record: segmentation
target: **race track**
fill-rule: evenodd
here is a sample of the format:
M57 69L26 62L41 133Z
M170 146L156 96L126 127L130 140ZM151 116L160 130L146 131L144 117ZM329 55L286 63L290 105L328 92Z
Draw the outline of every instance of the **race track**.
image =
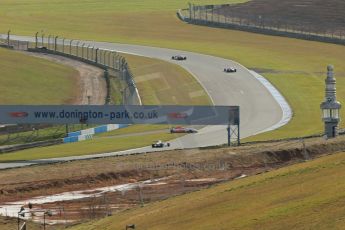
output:
M283 112L281 107L277 101L262 83L256 79L250 71L241 65L233 61L217 57L190 52L144 46L85 41L85 43L93 45L96 47L114 50L120 52L155 58L175 63L180 65L194 75L208 93L215 105L240 105L240 132L241 138L250 136L279 125L283 117ZM197 134L190 134L172 141L170 147L164 149L178 149L199 147L224 144L227 143L227 134L225 126L210 126L202 128ZM57 161L102 157L112 155L129 154L152 151L152 147L144 147L138 149L100 155L44 160L11 164L0 164L0 168L17 167L24 164L47 163ZM187 60L183 61L175 61L170 58L174 55L183 55L187 56ZM224 67L233 67L237 68L237 73L223 73ZM12 39L23 40L34 40L30 37L13 36Z
M215 105L240 105L240 133L242 138L255 134L272 126L279 122L282 118L282 110L277 102L266 88L243 66L235 62L225 59L212 56L182 51L160 48L132 45L118 44L98 42L88 42L97 47L114 50L121 52L145 56L159 59L175 63L180 65L194 75L208 93ZM223 144L227 142L227 134L225 126L210 126L202 129L199 133L182 137L172 142L172 148L189 148ZM171 56L181 54L188 58L184 61L177 61L171 60ZM223 68L232 66L238 69L236 73L224 73Z

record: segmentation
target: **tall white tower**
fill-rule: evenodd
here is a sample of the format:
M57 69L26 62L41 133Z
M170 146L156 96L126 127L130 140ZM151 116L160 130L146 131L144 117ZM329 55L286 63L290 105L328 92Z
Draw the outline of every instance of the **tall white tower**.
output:
M328 138L332 138L337 136L338 134L338 124L340 120L339 109L340 111L341 105L336 99L336 80L334 77L333 70L334 70L333 66L329 65L328 64L327 71L327 77L325 81L325 101L321 103L320 107L322 111L322 120L324 121L325 125L325 134Z

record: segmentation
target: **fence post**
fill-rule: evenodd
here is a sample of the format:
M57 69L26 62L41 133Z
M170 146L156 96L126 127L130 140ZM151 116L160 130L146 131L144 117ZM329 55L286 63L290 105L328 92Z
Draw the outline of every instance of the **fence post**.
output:
M42 42L42 48L44 45L44 36L43 32L41 36Z
M64 46L65 38L63 38L62 43L62 53L64 53Z
M84 56L84 49L85 43L83 43L81 47L81 57L83 60Z
M73 40L70 40L70 46L69 53L71 56L72 52L72 42L75 40L71 39Z
M58 51L57 50L57 40L59 36L55 36L55 38L54 42L55 40L54 45L54 52Z
M195 4L193 4L193 21L195 21Z
M95 62L97 65L98 61L98 54L99 48L96 48L95 57Z
M47 46L49 47L47 47L49 50L50 46L50 41L51 35L49 35L48 38L48 42Z
M206 7L205 7L204 11L205 9L205 21L207 22L208 21L208 17L207 12L208 14Z
M35 47L37 50L38 44L38 33L40 32L36 32L35 37Z
M192 5L189 1L188 6L189 4L189 20L191 20L192 16Z
M104 77L106 81L107 91L106 100L106 104L109 104L110 102L110 84L109 73L107 68L105 68L104 73Z
M106 52L108 51L104 50L103 55L103 64L106 65Z
M10 34L11 30L8 30L7 35L7 43L9 49L10 46Z
M79 47L80 41L77 41L76 48L76 56L79 57L78 54L79 56Z
M89 49L91 45L88 45L87 48L87 52L86 59L89 60Z
M102 55L103 57L102 53L104 52L101 48L99 51L99 64L102 64Z
M116 64L116 53L114 53L113 56L113 69L116 69L115 62Z
M108 66L109 68L111 64L111 60L110 62L112 52L111 51L107 52L109 53L108 56Z
M220 13L218 11L217 16L217 21L219 25L220 23Z
M106 60L107 50L104 50L103 55L103 63L106 67L106 63L107 61Z

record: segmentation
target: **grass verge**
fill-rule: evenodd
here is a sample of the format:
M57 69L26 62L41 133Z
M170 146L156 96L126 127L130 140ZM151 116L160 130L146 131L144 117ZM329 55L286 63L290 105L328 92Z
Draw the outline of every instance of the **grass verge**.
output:
M140 136L119 137L105 138L96 138L92 140L68 144L64 144L53 146L38 148L30 149L9 153L4 154L0 154L0 163L27 160L42 159L59 157L76 156L108 152L124 150L128 149L129 145L132 148L136 148L148 145L152 142L156 140L167 140L176 138L180 135L170 134L168 133L164 134L160 133L158 134L151 134Z
M148 58L130 55L126 54L122 54L128 62L134 75L134 79L138 88L143 104L148 105L166 104L169 105L210 105L212 103L206 92L193 76L184 69L178 65L164 61L152 58Z
M77 76L79 74L75 69L39 58L32 57L21 53L1 48L0 49L0 92L0 104L65 104L72 101L76 95L74 88L74 84L76 84ZM36 90L39 86L40 90Z
M121 229L128 224L134 224L141 229L157 229L161 230L176 229L303 229L307 228L318 229L338 229L343 227L345 223L343 216L345 199L343 192L345 188L345 183L338 179L345 176L345 157L343 152L274 171L226 183L204 190L176 197L163 201L150 204L143 208L138 208L122 212L114 216L76 226L71 229Z

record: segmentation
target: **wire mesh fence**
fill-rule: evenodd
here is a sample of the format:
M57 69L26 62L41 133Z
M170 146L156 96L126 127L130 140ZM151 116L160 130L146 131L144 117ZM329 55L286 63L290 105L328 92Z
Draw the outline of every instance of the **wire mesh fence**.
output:
M27 51L29 47L29 42L27 41L23 41L15 40L5 39L1 37L0 38L0 47L10 48L12 49L24 51Z
M306 23L295 24L291 24L282 20L278 20L260 15L252 14L248 12L235 11L230 8L231 4L219 5L200 5L190 4L188 9L179 10L178 14L181 19L189 23L224 28L235 29L258 33L283 36L325 42L340 44L345 45L345 31L343 30L328 28L328 30L319 30Z
M113 50L99 48L90 42L80 41L81 40L60 38L59 36L49 35L48 36L36 34L34 41L24 41L12 39L9 32L6 36L0 37L0 47L5 47L17 50L48 53L53 54L60 55L78 60L96 66L105 70L106 72L104 76L107 84L107 93L106 104L111 104L111 96L114 92L109 92L111 89L110 85L111 85L109 78L114 77L121 81L121 93L122 99L120 103L125 104L132 104L136 105L142 103L138 90L136 86L132 72L125 58L117 52Z
M12 39L9 31L6 35L0 36L0 47L4 47L16 50L46 53L63 56L87 63L103 69L107 88L106 104L113 104L111 97L115 94L115 90L121 91L120 94L116 91L116 96L120 95L123 100L116 100L120 104L141 104L141 100L135 83L133 75L125 58L115 51L96 47L94 44L78 40L61 38L51 35L47 36L36 34L34 41L25 41ZM67 128L63 125L50 126L40 125L5 125L0 128L0 145L10 145L41 141L52 139L60 138L65 136L67 132L83 129L83 125L77 124Z
M37 51L66 56L70 58L76 59L101 68L106 71L105 76L108 90L110 90L109 76L114 76L118 77L123 82L121 92L123 98L122 101L123 104L141 104L140 97L135 83L134 78L126 59L117 52L113 50L98 48L93 43L72 39L67 39L56 36L48 35L50 36L38 36L36 33L35 42L29 43L29 51ZM106 100L109 105L111 92L108 92L107 100Z
M95 125L78 124L68 125L53 125L41 124L37 125L25 124L19 125L5 125L0 128L0 146L11 145L17 145L35 142L44 142L46 141L60 139L64 137L70 132L72 132L88 128L94 127ZM0 153L3 151L0 147Z

